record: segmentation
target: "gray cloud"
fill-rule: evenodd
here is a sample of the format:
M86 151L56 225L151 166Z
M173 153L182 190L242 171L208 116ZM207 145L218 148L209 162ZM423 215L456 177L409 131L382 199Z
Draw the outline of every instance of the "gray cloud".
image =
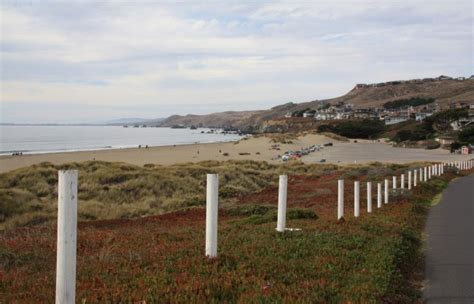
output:
M443 75L466 76L473 73L472 26L472 1L432 1L428 4L421 1L376 1L260 2L166 2L142 1L137 3L109 1L105 2L79 1L72 2L52 1L10 2L5 0L1 5L1 78L2 94L1 121L53 121L72 109L79 117L91 117L103 120L132 113L136 116L158 117L173 114L199 113L233 109L251 109L264 108L288 101L303 101L342 95L356 83ZM26 109L35 109L35 115L26 115Z

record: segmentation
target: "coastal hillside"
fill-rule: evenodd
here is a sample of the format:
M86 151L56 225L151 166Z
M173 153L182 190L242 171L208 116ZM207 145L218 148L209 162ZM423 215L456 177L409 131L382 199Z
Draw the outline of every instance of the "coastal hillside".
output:
M165 126L169 127L176 126L184 126L189 127L193 126L198 127L208 127L215 128L230 127L234 127L241 126L243 122L248 121L252 117L256 115L260 115L263 111L229 111L225 112L214 113L205 115L194 115L190 114L185 116L175 115L171 116L162 122L161 121L160 126Z
M283 117L287 113L307 109L317 109L322 103L335 104L341 102L354 104L354 108L382 108L385 103L398 100L414 98L433 98L436 104L441 108L448 108L449 104L459 102L474 103L474 79L472 76L468 79L460 78L452 78L445 76L441 76L436 78L430 78L401 81L393 81L381 83L369 84L357 84L351 91L344 95L339 97L323 100L316 100L308 102L298 103L289 103L277 106L267 110L257 111L243 111L215 113L206 115L192 115L182 116L176 115L169 117L159 125L164 126L182 125L188 127L192 126L213 127L233 127L242 129L246 129L258 126L265 121Z

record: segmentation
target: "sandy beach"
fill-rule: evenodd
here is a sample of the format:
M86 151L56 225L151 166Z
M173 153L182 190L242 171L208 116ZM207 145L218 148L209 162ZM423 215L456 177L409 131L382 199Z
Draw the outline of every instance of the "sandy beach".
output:
M277 163L282 162L278 156L289 150L296 150L316 144L334 143L332 147L326 147L320 151L304 156L301 160L308 163L316 163L324 159L328 163L345 164L364 163L377 161L381 162L404 163L419 161L453 161L470 159L472 156L452 154L446 150L438 149L434 150L395 148L386 143L363 140L358 140L357 143L352 142L341 142L322 135L309 134L301 137L289 144L279 144L280 150L272 149L271 139L266 137L253 137L237 142L231 142L169 146L145 148L138 148L92 151L57 153L15 156L0 156L0 172L5 172L19 168L43 162L50 162L54 164L59 164L97 160L115 162L123 162L137 165L154 164L169 165L179 163L213 160L221 161L231 159L265 161Z

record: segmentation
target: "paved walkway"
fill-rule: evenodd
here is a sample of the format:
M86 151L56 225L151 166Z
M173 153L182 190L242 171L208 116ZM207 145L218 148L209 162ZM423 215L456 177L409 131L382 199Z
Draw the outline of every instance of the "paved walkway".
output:
M439 204L431 209L429 215L425 229L427 241L424 299L429 303L474 304L474 178L474 174L451 182L443 194L443 198Z

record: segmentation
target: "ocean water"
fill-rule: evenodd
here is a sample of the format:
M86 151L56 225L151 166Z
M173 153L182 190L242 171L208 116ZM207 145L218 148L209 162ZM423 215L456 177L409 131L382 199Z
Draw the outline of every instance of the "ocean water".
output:
M0 126L0 155L12 154L14 152L21 152L28 154L75 151L81 151L114 149L136 147L139 145L157 146L176 145L198 143L206 143L238 140L241 136L234 134L202 134L201 131L209 132L209 129L198 129L194 130L186 129L156 128L134 128L132 127L124 128L120 126Z

